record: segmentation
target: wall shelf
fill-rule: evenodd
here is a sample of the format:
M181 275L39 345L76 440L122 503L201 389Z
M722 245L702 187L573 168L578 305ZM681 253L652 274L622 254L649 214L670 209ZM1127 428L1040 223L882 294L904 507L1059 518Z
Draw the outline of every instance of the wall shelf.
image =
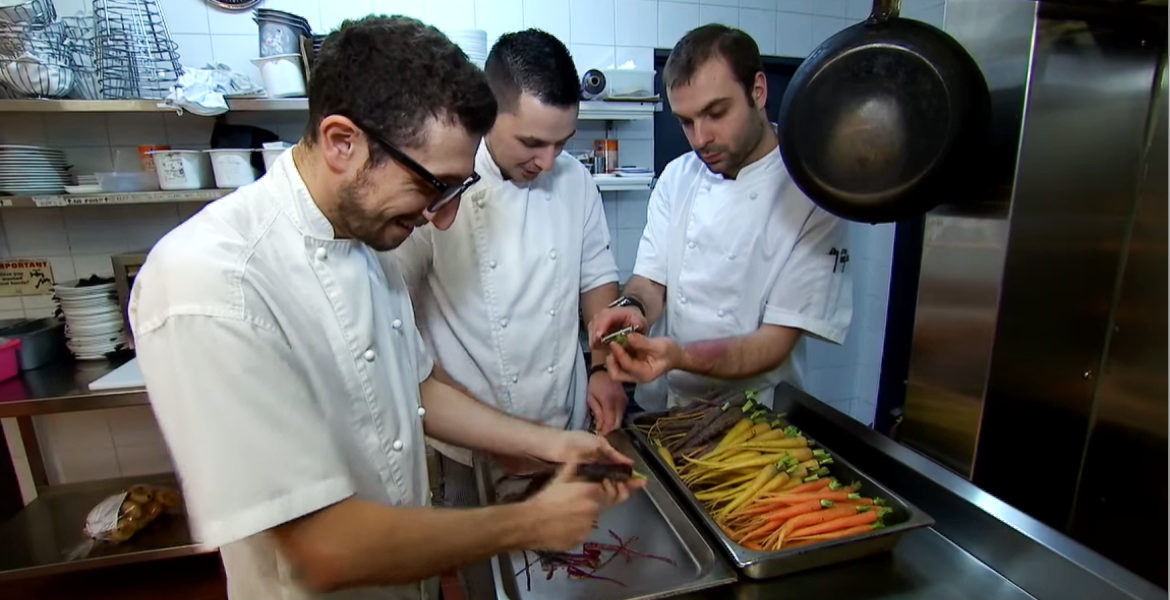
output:
M175 112L175 109L164 106L157 100L90 100L16 99L12 100L0 100L0 112L15 113L126 113L149 112ZM628 121L652 119L655 113L661 109L659 102L588 101L580 103L580 120ZM304 98L273 99L267 98L228 99L229 112L286 112L307 111L308 101Z
M207 190L139 192L133 193L105 193L70 195L66 194L25 197L0 197L0 208L50 208L78 206L124 205L169 203L176 202L209 202L227 195L234 191L230 189ZM602 176L594 178L601 192L650 190L654 177L623 177Z
M24 197L0 197L0 208L48 208L73 206L148 204L175 202L205 202L215 200L234 191L230 189L213 189L207 190L138 192L130 193L104 193L71 195L67 194Z
M625 176L621 177L611 176L594 176L594 179L598 187L601 192L636 191L651 190L654 180L654 176Z

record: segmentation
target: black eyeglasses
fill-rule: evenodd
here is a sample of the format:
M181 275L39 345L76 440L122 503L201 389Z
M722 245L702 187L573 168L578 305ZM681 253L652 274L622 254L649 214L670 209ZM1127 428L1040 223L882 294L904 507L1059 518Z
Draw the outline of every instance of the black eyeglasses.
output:
M469 188L480 180L480 175L474 172L462 184L454 185L442 181L429 171L372 129L353 119L349 119L369 137L374 140L397 162L410 170L433 187L437 192L437 197L427 206L426 210L433 214L438 212L450 203L460 197Z

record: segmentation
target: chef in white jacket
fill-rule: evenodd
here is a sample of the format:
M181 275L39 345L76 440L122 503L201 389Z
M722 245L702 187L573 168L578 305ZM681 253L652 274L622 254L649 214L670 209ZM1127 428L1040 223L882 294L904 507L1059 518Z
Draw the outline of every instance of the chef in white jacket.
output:
M501 111L478 149L475 166L482 179L468 190L459 218L447 231L424 227L390 254L411 287L422 334L450 379L480 401L523 419L563 429L582 429L591 413L600 434L618 428L628 398L604 369L606 349L592 355L593 369L586 369L578 334L581 313L588 320L618 297L618 272L611 253L602 200L590 173L562 149L577 129L579 82L569 50L553 36L537 29L503 35L491 50L484 69ZM467 450L435 443L443 458L445 501L458 505L474 501L475 491L470 469L471 455Z
M632 277L615 306L594 318L590 326L591 343L599 347L602 335L628 325L652 336L631 335L625 348L610 343L609 371L615 379L640 383L635 400L648 411L696 397L715 397L744 390L759 390L761 401L771 406L774 387L783 380L800 387L805 335L843 344L851 318L851 286L844 223L811 202L790 179L780 156L773 128L764 111L768 91L757 46L745 32L720 25L707 25L688 32L674 47L662 76L670 105L694 151L668 163L652 195Z
M416 328L402 274L381 268L376 253L398 246L423 222L443 230L454 220L461 193L475 180L474 149L495 118L496 107L482 73L443 34L412 19L373 17L344 25L324 42L309 85L309 127L299 145L282 155L263 178L214 203L165 236L151 252L134 285L129 311L149 398L178 470L194 535L205 545L221 549L231 600L338 598L411 600L437 598L434 576L449 569L504 552L530 548L567 550L585 540L600 509L627 496L628 486L579 482L566 467L545 490L521 504L464 510L431 509L423 435L492 453L566 463L592 459L625 460L597 436L531 424L479 403L437 380Z

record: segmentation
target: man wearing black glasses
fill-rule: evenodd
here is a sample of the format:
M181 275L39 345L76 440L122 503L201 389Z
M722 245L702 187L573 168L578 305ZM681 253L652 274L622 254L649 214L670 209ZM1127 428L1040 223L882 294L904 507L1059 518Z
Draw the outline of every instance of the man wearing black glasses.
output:
M567 550L584 540L600 510L627 498L632 486L579 482L566 466L546 489L523 504L463 510L431 509L423 436L499 455L569 464L598 459L629 462L597 436L534 425L505 415L436 380L413 318L413 310L401 274L380 264L376 252L398 248L418 226L451 227L463 191L478 178L473 169L476 147L495 119L496 105L483 75L443 34L412 19L375 17L345 24L324 42L309 87L309 124L301 143L281 156L266 176L209 206L158 242L136 280L130 308L140 364L152 403L180 476L194 533L206 545L221 549L231 599L310 598L348 588L345 598L437 598L434 575L503 552L533 548Z

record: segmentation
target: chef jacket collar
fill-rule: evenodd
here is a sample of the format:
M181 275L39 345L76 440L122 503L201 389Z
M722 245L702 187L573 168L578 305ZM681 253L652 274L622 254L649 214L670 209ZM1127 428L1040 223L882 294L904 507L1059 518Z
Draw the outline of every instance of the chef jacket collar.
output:
M304 235L323 240L335 240L336 235L334 226L323 213L312 197L293 160L293 150L285 152L278 158L269 174L278 188L276 195L294 224Z
M754 162L749 164L742 168L734 180L725 178L723 175L712 172L709 168L704 167L707 176L721 182L750 184L775 174L777 170L781 168L782 162L778 147Z
M538 183L544 180L548 171L543 172L530 182L522 182L514 180L505 180L499 167L492 156L488 147L486 135L481 142L476 157L476 172L480 174L483 180L490 180L497 185L503 184L510 185L525 189L532 187L539 187Z

